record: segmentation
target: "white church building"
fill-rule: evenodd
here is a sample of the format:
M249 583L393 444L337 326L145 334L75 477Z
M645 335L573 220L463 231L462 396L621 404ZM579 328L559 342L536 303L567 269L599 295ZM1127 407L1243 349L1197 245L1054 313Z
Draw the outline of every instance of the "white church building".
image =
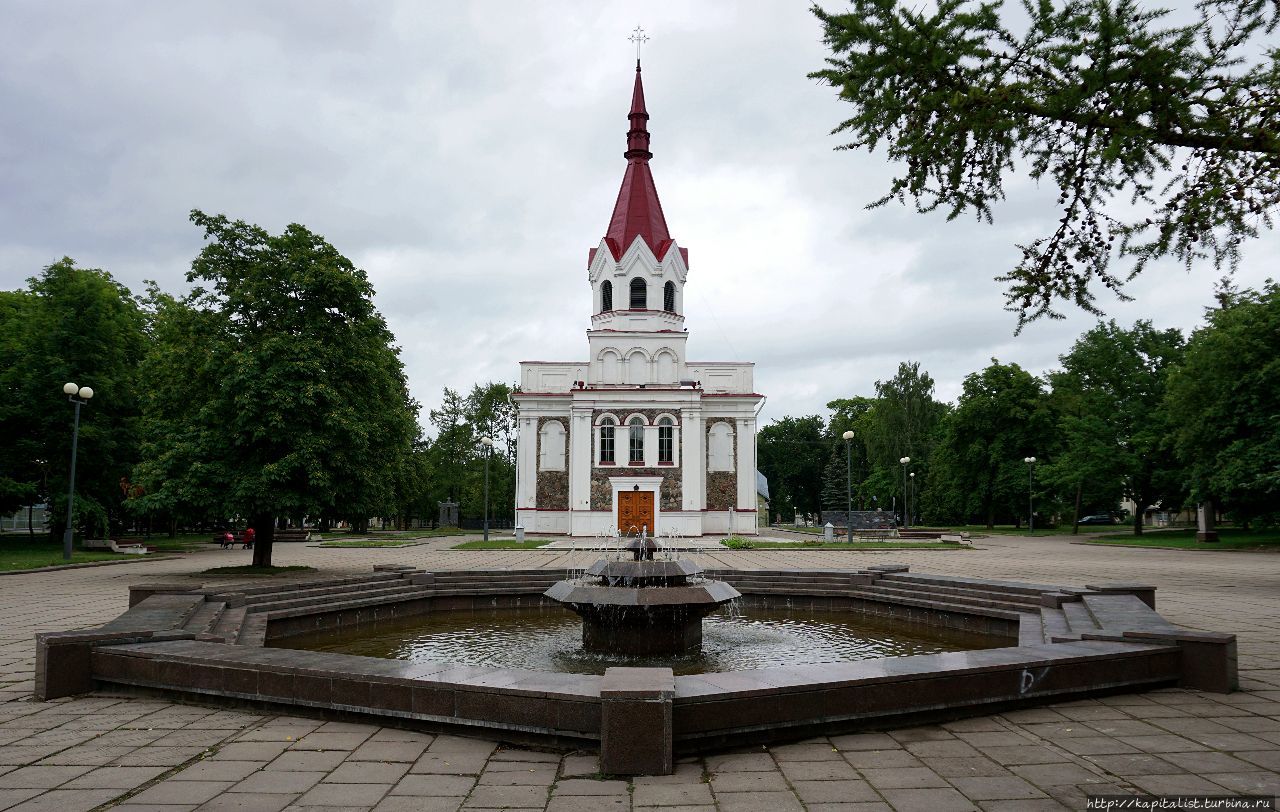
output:
M592 299L587 361L522 361L519 388L512 398L518 410L517 521L529 532L580 536L647 531L649 535L753 534L757 532L756 430L764 397L754 391L752 362L687 361L683 291L689 274L688 252L670 236L650 169L648 119L638 61L627 133L626 170L606 234L589 253L587 267Z

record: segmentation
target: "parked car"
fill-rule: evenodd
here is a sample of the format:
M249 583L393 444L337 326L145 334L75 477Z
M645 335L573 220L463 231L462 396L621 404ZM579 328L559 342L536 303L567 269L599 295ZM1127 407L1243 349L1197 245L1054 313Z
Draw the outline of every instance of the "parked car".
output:
M1108 514L1099 514L1082 517L1078 523L1082 525L1111 525L1115 523L1113 517Z

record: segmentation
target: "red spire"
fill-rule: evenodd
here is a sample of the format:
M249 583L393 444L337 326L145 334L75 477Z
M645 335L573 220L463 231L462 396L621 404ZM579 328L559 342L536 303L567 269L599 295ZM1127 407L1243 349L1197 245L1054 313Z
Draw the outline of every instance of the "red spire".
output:
M605 239L615 259L620 259L622 254L634 241L637 236L642 237L658 259L662 259L672 243L649 166L652 154L649 150L650 135L647 129L648 114L645 105L640 64L638 59L631 108L629 114L630 128L627 134L627 150L624 155L628 163Z

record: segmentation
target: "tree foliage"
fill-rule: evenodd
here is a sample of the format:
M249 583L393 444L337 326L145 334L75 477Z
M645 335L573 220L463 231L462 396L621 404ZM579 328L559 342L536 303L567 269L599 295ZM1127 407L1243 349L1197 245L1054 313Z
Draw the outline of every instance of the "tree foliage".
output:
M1169 373L1182 359L1184 341L1178 329L1156 330L1149 321L1139 321L1128 330L1112 321L1099 324L1082 335L1062 358L1063 370L1051 376L1055 390L1075 393L1080 408L1061 422L1061 431L1069 459L1079 463L1084 470L1135 503L1134 533L1141 533L1143 511L1157 505L1177 511L1186 498L1184 470L1173 453L1173 427L1162 405Z
M989 527L999 519L1027 516L1028 470L1023 458L1035 455L1040 462L1050 457L1046 444L1052 436L1052 420L1043 383L1016 364L1002 364L993 358L991 366L967 376L955 409L946 422L940 447L930 474L930 513L954 521L977 517Z
M812 415L803 417L784 417L759 430L757 437L757 465L769 482L771 511L789 518L797 512L817 514L822 510L823 475L830 451L830 443L826 435L824 421L820 416Z
M1184 363L1171 375L1166 404L1179 458L1188 468L1188 478L1197 499L1216 498L1238 521L1259 521L1272 525L1280 524L1280 287L1269 281L1261 291L1222 291L1220 306L1207 313L1207 325L1196 331L1188 343Z
M74 412L61 388L68 381L93 388L95 396L81 411L76 486L76 521L86 533L102 534L121 519L121 479L127 476L137 458L138 420L137 369L146 347L145 316L128 290L103 270L77 267L71 258L62 258L28 281L28 290L0 295L0 432L6 439L0 446L0 501L7 501L6 510L35 499L51 502L53 535L59 535L64 527Z
M1155 259L1170 255L1187 265L1204 258L1234 267L1244 242L1269 227L1280 198L1280 50L1262 38L1275 31L1280 8L1273 0L1199 0L1199 20L1189 25L1170 25L1167 13L1134 0L1021 0L1021 15L1007 13L1003 0L941 0L928 11L892 0L853 0L847 13L834 14L815 7L831 54L828 68L811 75L833 85L855 113L834 130L853 137L845 148L883 148L905 168L874 206L911 199L919 212L943 209L952 219L968 211L990 223L1007 179L1024 173L1057 186L1061 217L1052 232L1021 246L1022 260L999 280L1007 282L1007 308L1019 315L1019 327L1040 316L1062 317L1055 308L1062 299L1097 314L1093 285L1100 283L1124 298L1121 287ZM1111 270L1113 257L1133 264L1127 272ZM1006 19L1026 18L1016 30Z
M248 517L258 532L254 563L270 564L272 527L276 517L335 516L361 524L371 515L390 515L396 509L396 471L417 437L416 404L408 395L403 370L390 332L372 304L373 290L365 274L318 235L295 223L276 236L255 225L193 210L191 220L204 230L207 243L193 262L187 280L202 284L181 300L156 296L157 342L143 367L148 383L145 458L138 475L147 490L144 508L204 511L223 518Z

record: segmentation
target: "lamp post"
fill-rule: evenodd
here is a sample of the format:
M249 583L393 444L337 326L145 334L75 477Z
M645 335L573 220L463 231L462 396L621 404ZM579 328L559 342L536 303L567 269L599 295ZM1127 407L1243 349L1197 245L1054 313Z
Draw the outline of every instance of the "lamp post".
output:
M1032 485L1032 474L1034 466L1036 462L1036 457L1032 456L1028 456L1023 459L1028 467L1028 482L1029 534L1033 534L1034 528L1034 521Z
M909 509L914 503L914 484L916 473L914 471L909 474L910 479L909 498L907 503Z
M909 518L906 493L908 480L906 466L910 463L911 459L908 455L899 459L903 467L904 497L904 519L903 526L906 530L909 526Z
M78 442L78 430L80 414L80 407L91 399L94 393L91 387L80 387L72 382L67 382L63 388L64 394L68 395L68 400L75 404L74 416L73 439L69 480L69 490L66 525L64 532L63 547L63 557L65 561L70 561L72 557L73 517L74 492Z
M483 540L489 541L489 464L494 441L491 437L485 436L480 438L479 442L485 447L485 475L484 498L484 513Z
M847 490L846 541L852 541L852 521L851 523L852 509L851 495L852 489L852 471L851 442L854 437L854 432L851 430L846 430L842 435L846 445L847 455Z

